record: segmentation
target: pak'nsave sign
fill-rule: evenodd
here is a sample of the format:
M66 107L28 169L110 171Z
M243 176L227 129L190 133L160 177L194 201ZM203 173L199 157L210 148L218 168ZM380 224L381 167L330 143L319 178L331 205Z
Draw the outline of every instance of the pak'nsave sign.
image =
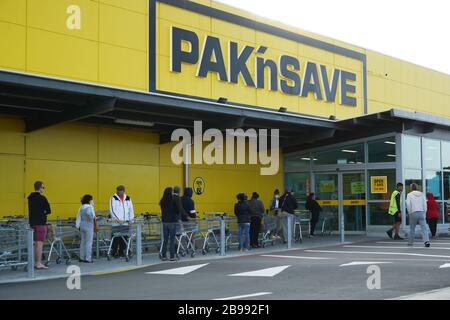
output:
M263 90L276 91L292 96L307 97L312 94L316 100L331 103L337 101L341 105L356 107L357 101L355 94L357 90L357 75L353 72L337 68L327 69L326 65L308 61L301 61L297 57L285 54L280 54L277 59L266 58L271 49L264 45L254 46L243 44L233 41L227 41L226 47L219 37L210 35L200 38L196 32L185 28L170 26L170 72L183 74L183 67L189 65L196 66L196 77L205 78L211 74L215 75L219 81L231 84L238 84L240 77L246 86ZM252 63L255 68L248 68Z

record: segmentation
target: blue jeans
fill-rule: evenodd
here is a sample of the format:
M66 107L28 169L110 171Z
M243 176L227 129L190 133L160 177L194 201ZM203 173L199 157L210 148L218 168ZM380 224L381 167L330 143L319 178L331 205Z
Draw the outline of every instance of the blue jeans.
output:
M167 244L169 241L169 245L170 259L175 258L175 240L177 224L175 223L163 223L163 240L162 251L161 253L164 258L167 256Z
M250 233L250 223L240 223L239 226L238 232L239 246L239 250L244 249L249 249ZM244 243L243 238L245 235L245 241Z

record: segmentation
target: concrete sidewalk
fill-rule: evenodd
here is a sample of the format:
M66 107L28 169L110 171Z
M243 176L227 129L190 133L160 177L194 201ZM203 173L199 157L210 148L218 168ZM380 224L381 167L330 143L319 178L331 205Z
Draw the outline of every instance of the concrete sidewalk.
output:
M230 258L245 255L247 256L304 249L308 249L341 245L339 237L335 236L317 236L317 237L304 239L302 243L294 243L291 249L287 249L286 245L278 244L264 248L255 249L243 254L234 249L229 250L224 258L213 252L206 255L202 255L200 250L197 250L197 254L193 259L189 256L180 259L181 262L194 261L205 261ZM98 275L122 272L134 270L162 263L157 253L143 254L142 261L142 265L138 266L135 258L127 263L124 258L116 259L109 261L105 258L94 260L93 264L78 263L78 261L73 260L71 264L80 266L82 276L91 275ZM26 282L65 278L71 274L66 273L68 267L63 261L61 264L51 263L48 270L35 270L35 278L28 278L26 273L22 268L16 271L6 269L0 271L0 284ZM374 240L378 238L369 238L366 236L348 236L345 244L358 243Z

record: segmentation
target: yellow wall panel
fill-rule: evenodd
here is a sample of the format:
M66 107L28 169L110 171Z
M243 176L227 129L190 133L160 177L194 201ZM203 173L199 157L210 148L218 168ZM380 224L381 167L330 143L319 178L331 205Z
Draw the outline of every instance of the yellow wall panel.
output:
M28 71L60 76L68 78L91 81L98 81L98 43L96 42L40 30L29 28L28 33L27 64Z
M50 203L69 204L79 204L81 197L85 194L90 194L97 199L97 163L74 162L62 161L34 160L26 159L26 182L25 189L27 194L33 191L33 185L35 181L43 181L45 185L45 193Z
M100 82L111 85L143 90L147 90L148 85L147 58L147 54L143 52L125 48L108 45L102 43L100 46L100 54L99 77Z
M147 37L148 15L137 13L106 5L100 5L100 25L99 32L100 42L121 46L137 50L147 51Z
M116 187L123 184L126 188L126 192L131 198L134 203L156 203L159 199L159 168L152 166L126 165L112 164L99 164L99 203L108 203L110 198L116 191Z
M389 57L385 57L385 70L388 79L398 81L402 81L402 68L401 63L397 60L393 58Z
M22 155L25 154L25 136L23 132L24 130L24 124L22 120L5 118L0 118L0 154L18 154Z
M0 21L0 38L2 39L0 42L0 67L4 68L11 69L25 70L25 57L26 35L26 29L24 26L3 22Z
M45 30L83 38L98 41L98 3L90 0L28 0L27 7L27 19L28 27L38 28ZM67 13L68 8L72 5L75 5L79 7L80 11L80 29L69 29L67 26L67 21L72 15L72 13Z
M254 45L256 41L256 31L252 29L242 27L242 26L235 24L212 18L211 21L211 32L217 35L226 37L231 38L237 39L237 40L250 43Z
M59 160L87 162L98 162L98 150L97 137L98 129L93 126L89 126L73 124L64 124L28 133L26 139L27 157L32 159Z
M0 185L0 215L22 215L24 209L23 205L24 199L24 156L6 155L0 155L0 181L2 182Z
M159 175L159 184L158 203L164 192L165 188L170 187L180 186L181 188L184 187L183 176L183 166L177 166L171 167L161 166L159 169L160 174Z
M170 5L163 4L159 3L159 13L158 18L170 21L188 27L204 31L211 31L211 18L206 16L201 15L185 10L170 6Z
M368 74L368 98L372 100L383 101L385 100L385 90L384 79L380 77Z
M106 4L129 10L135 11L146 14L148 13L148 0L131 0L133 1L127 0L99 0L100 3Z
M57 219L62 219L75 218L81 205L81 203L80 202L76 203L51 203L50 201L50 204L52 212L48 217L48 222L56 222ZM98 210L96 206L95 200L94 198L94 202L95 210ZM83 195L80 195L80 200L82 196Z
M17 24L26 25L26 0L0 0L0 20L2 21L9 22Z
M368 72L374 75L380 76L384 77L386 73L385 70L385 56L379 53L372 51L368 50L366 51L367 57L367 66Z
M99 162L104 163L131 164L137 164L159 166L159 148L158 141L159 137L157 135L133 130L125 130L105 128L100 128L99 143Z

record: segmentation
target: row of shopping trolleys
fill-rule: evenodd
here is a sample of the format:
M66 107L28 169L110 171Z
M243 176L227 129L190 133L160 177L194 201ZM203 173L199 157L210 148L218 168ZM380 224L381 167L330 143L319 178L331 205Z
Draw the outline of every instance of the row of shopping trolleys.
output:
M130 261L136 253L138 225L140 225L141 239L140 247L145 251L158 250L160 258L163 238L161 217L157 214L145 213L137 216L132 223L110 220L105 212L97 212L97 223L100 230L94 235L93 248L93 256L97 258L104 256L109 260L113 259L112 250L112 245L115 238L119 238L126 243L125 260ZM219 254L221 246L221 220L225 225L225 250L238 246L237 232L238 226L236 218L225 213L204 212L205 218L176 223L176 254L178 258L190 255L193 259L199 252L203 255L214 252ZM44 245L43 256L44 264L48 266L53 262L59 264L63 262L70 264L72 260L79 258L79 246L81 238L80 232L75 226L75 219L55 219L48 222L47 240ZM9 268L15 270L22 266L26 269L28 252L27 241L27 233L29 229L28 221L26 217L15 216L2 218L0 222L0 269ZM277 227L276 217L271 215L265 215L263 221L260 237L260 243L264 246L270 244L274 245L275 240L272 236ZM112 224L121 226L117 232L112 232Z

